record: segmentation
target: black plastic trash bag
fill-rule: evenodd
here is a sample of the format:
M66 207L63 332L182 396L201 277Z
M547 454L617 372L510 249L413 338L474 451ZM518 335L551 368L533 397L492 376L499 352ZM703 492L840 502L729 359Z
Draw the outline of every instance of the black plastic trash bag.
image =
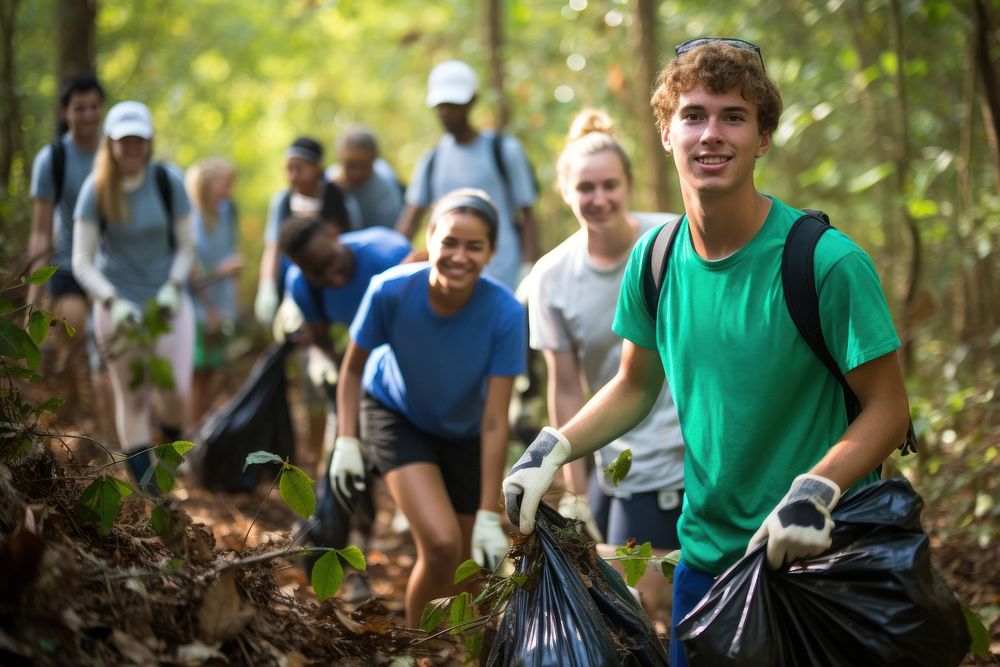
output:
M946 667L959 664L971 645L961 607L930 564L928 538L919 525L922 500L903 477L879 481L844 499L834 510L833 546L827 553L772 572L767 566L764 546L752 552L722 574L696 608L678 624L677 631L691 665L817 665L893 665Z
M536 520L537 545L533 548L527 543L517 569L528 577L525 585L514 592L504 614L488 662L489 667L513 666L526 667L597 667L625 665L643 666L668 665L666 651L645 613L632 596L621 577L608 563L594 554L593 545L575 531L569 522L549 507L541 504Z
M286 392L285 363L294 343L274 344L267 349L237 393L203 423L195 437L199 445L192 453L198 453L192 464L202 485L209 489L231 492L252 491L263 474L273 478L277 473L276 464L251 466L243 471L246 455L252 452L263 450L294 461L294 435Z

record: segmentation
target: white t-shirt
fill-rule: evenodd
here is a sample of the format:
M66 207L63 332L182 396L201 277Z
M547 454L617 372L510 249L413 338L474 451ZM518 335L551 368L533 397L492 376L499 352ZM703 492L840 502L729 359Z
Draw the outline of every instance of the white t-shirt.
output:
M594 266L587 251L585 230L579 230L539 260L528 279L528 301L531 347L538 350L573 351L582 370L587 390L593 394L613 378L619 367L622 339L612 332L611 327L627 257L615 266L607 268ZM684 445L675 408L665 381L661 393L648 416L630 432L595 453L598 467L598 482L605 493L618 497L646 491L683 488L683 465ZM633 461L629 474L617 488L612 488L600 471L615 460L626 447L632 449ZM656 225L656 221L644 216L636 216L640 235Z

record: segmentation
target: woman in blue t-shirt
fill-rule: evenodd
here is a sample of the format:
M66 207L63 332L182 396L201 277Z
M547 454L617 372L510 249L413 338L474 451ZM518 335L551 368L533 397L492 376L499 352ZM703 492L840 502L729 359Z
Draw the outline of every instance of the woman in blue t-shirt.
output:
M105 117L104 136L98 149L93 170L81 187L74 215L72 266L74 275L93 301L94 334L109 369L115 404L115 421L120 444L129 456L128 463L135 478L141 481L152 460L149 450L154 443L150 422L153 402L156 398L162 434L170 442L181 438L186 429L187 400L190 393L193 363L194 319L192 303L184 288L194 257L194 240L190 219L190 204L179 176L163 166L151 164L153 128L150 110L141 102L127 101L115 105ZM158 307L171 329L156 338L153 352L170 366L173 388L156 390L147 372L134 383L134 363L146 361L125 334L128 327L140 327L150 307Z
M352 325L338 390L339 428L328 475L339 498L348 505L365 486L361 439L367 460L383 475L393 499L409 521L418 553L406 590L405 607L407 624L416 626L427 601L456 593L452 580L456 567L471 556L490 569L500 562L509 546L499 517L499 485L506 459L508 436L507 413L514 377L525 371L525 311L506 287L481 273L496 249L498 215L487 194L479 190L459 189L442 198L433 212L426 237L429 261L395 267L373 278Z

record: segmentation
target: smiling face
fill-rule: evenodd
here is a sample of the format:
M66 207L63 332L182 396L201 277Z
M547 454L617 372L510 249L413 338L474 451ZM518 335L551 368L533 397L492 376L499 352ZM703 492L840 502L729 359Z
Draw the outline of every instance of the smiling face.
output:
M684 192L703 197L714 197L753 188L753 172L755 159L764 155L769 147L771 138L769 133L761 134L759 130L757 105L743 98L738 87L723 93L713 93L700 86L680 95L675 113L661 135L665 149L673 155Z
M101 129L101 120L103 112L103 97L99 90L94 89L75 93L70 96L69 103L60 112L62 117L75 140L85 143L95 140L99 137Z
M124 176L134 176L143 170L150 157L150 142L139 137L127 136L117 140L110 140L112 156L119 169Z
M562 195L579 222L591 233L600 233L616 226L627 224L626 215L631 185L620 157L612 150L603 150L576 158L570 165L561 181Z
M426 242L431 268L431 283L450 292L469 290L473 288L483 269L492 257L494 249L490 241L488 224L474 214L458 211L453 211L443 215L428 229Z

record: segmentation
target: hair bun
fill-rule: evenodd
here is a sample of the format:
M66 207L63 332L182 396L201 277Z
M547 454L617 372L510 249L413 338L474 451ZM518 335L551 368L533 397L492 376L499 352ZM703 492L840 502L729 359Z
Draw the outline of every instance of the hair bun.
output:
M614 124L609 115L605 112L601 110L590 108L585 108L576 115L570 127L568 134L568 140L573 141L583 137L591 133L598 132L613 136L613 130Z

